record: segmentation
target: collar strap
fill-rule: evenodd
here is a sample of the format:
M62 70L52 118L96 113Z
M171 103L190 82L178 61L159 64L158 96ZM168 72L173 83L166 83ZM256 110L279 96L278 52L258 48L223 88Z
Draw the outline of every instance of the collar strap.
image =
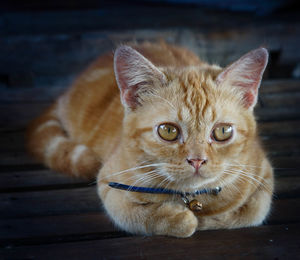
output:
M147 193L158 194L171 194L180 195L181 197L185 197L190 196L194 197L198 195L205 194L210 194L217 195L221 191L221 187L217 187L210 189L206 189L196 190L193 192L183 192L175 190L162 188L156 188L142 187L132 186L114 182L109 182L109 186L113 188L130 191L133 192Z

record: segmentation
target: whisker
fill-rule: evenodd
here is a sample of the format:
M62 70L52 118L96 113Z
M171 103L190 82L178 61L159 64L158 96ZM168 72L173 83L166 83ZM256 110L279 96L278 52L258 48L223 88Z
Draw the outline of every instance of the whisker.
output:
M148 183L151 182L152 182L160 177L162 177L155 172L153 172L149 174L139 181L139 183L143 184L143 185Z
M229 184L225 182L226 181L222 179L222 176L219 180L221 184L221 186L223 186L230 189L230 190L233 189L242 195L242 193L238 187L235 187L237 186L233 184L235 183L229 183Z
M261 169L264 167L259 166L244 164L236 163L238 164L230 164L226 163L225 165L235 167L244 167L257 168L261 168ZM285 168L273 167L273 166L271 167L275 170L293 170L297 168Z
M230 169L231 171L239 173L239 172L255 177L262 178L262 179L264 178L255 173L247 171L242 170Z
M108 178L116 176L120 174L128 172L137 170L146 168L150 167L161 166L166 164L164 163L153 163L155 164L150 164L146 165L138 166L124 170L117 172L112 173L107 176L104 176L104 178L101 178L97 181L100 181L106 178Z
M245 177L256 182L256 184L263 186L268 192L271 192L269 188L261 181L264 181L265 182L263 178L259 176L255 175L261 179L259 180L258 180L252 176L247 174L240 171L231 171L225 170L224 172L235 174L237 174L241 176Z
M150 178L150 179L152 178L152 174L156 174L156 170L154 170L143 174L141 174L138 176L130 176L133 177L139 177L139 178L135 180L135 182L131 185L130 186L130 187L134 186L139 183L143 183Z
M238 180L246 181L248 183L252 185L256 186L256 184L252 182L249 182L249 180L243 176L239 175L229 172L222 172L225 174L233 176L236 176ZM231 185L233 185L232 183Z
M227 166L238 167L245 167L258 168L262 168L264 167L252 165L242 164L230 164L226 163L225 165Z
M259 180L256 179L252 176L240 171L228 171L226 172L231 172L231 173L243 176L257 182L257 183L262 184Z
M172 176L168 176L165 178L167 181L166 185L164 185L164 190L168 189L169 186L172 182L173 184L173 181L171 177Z

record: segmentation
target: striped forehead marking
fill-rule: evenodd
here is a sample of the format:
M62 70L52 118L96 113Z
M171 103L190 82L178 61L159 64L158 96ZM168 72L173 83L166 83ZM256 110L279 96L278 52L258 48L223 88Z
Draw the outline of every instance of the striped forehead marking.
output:
M180 78L179 83L180 81L180 86L183 91L183 104L187 109L189 113L191 118L194 118L195 126L198 130L201 125L202 120L207 117L208 113L208 109L211 108L209 112L211 112L210 120L214 120L215 116L215 111L210 105L209 94L208 87L206 82L205 77L201 77L195 73L191 73L193 74L189 74L184 78ZM182 107L179 114L182 115Z

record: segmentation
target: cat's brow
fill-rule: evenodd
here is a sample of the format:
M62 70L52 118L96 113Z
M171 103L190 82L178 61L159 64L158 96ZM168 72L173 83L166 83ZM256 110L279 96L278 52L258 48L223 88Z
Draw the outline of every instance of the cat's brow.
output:
M177 110L173 104L171 102L164 98L160 96L153 93L150 94L150 95L160 99L170 106L174 111L178 111Z

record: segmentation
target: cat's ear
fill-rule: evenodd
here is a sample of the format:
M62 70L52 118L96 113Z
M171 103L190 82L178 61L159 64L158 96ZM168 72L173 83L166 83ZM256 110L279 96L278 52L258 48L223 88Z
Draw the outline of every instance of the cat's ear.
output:
M238 60L224 69L218 76L216 80L217 84L221 85L224 84L229 84L230 86L239 88L242 92L243 96L243 102L245 107L253 109L257 101L258 89L260 85L263 73L266 67L268 60L268 51L264 48L258 48L248 53L243 56Z
M142 96L148 92L151 92L151 88L158 84L163 84L166 80L165 75L147 59L142 55L138 52L132 48L128 46L121 46L115 51L114 60L114 69L117 83L121 92L121 100L124 106L128 108L134 109L141 104Z

